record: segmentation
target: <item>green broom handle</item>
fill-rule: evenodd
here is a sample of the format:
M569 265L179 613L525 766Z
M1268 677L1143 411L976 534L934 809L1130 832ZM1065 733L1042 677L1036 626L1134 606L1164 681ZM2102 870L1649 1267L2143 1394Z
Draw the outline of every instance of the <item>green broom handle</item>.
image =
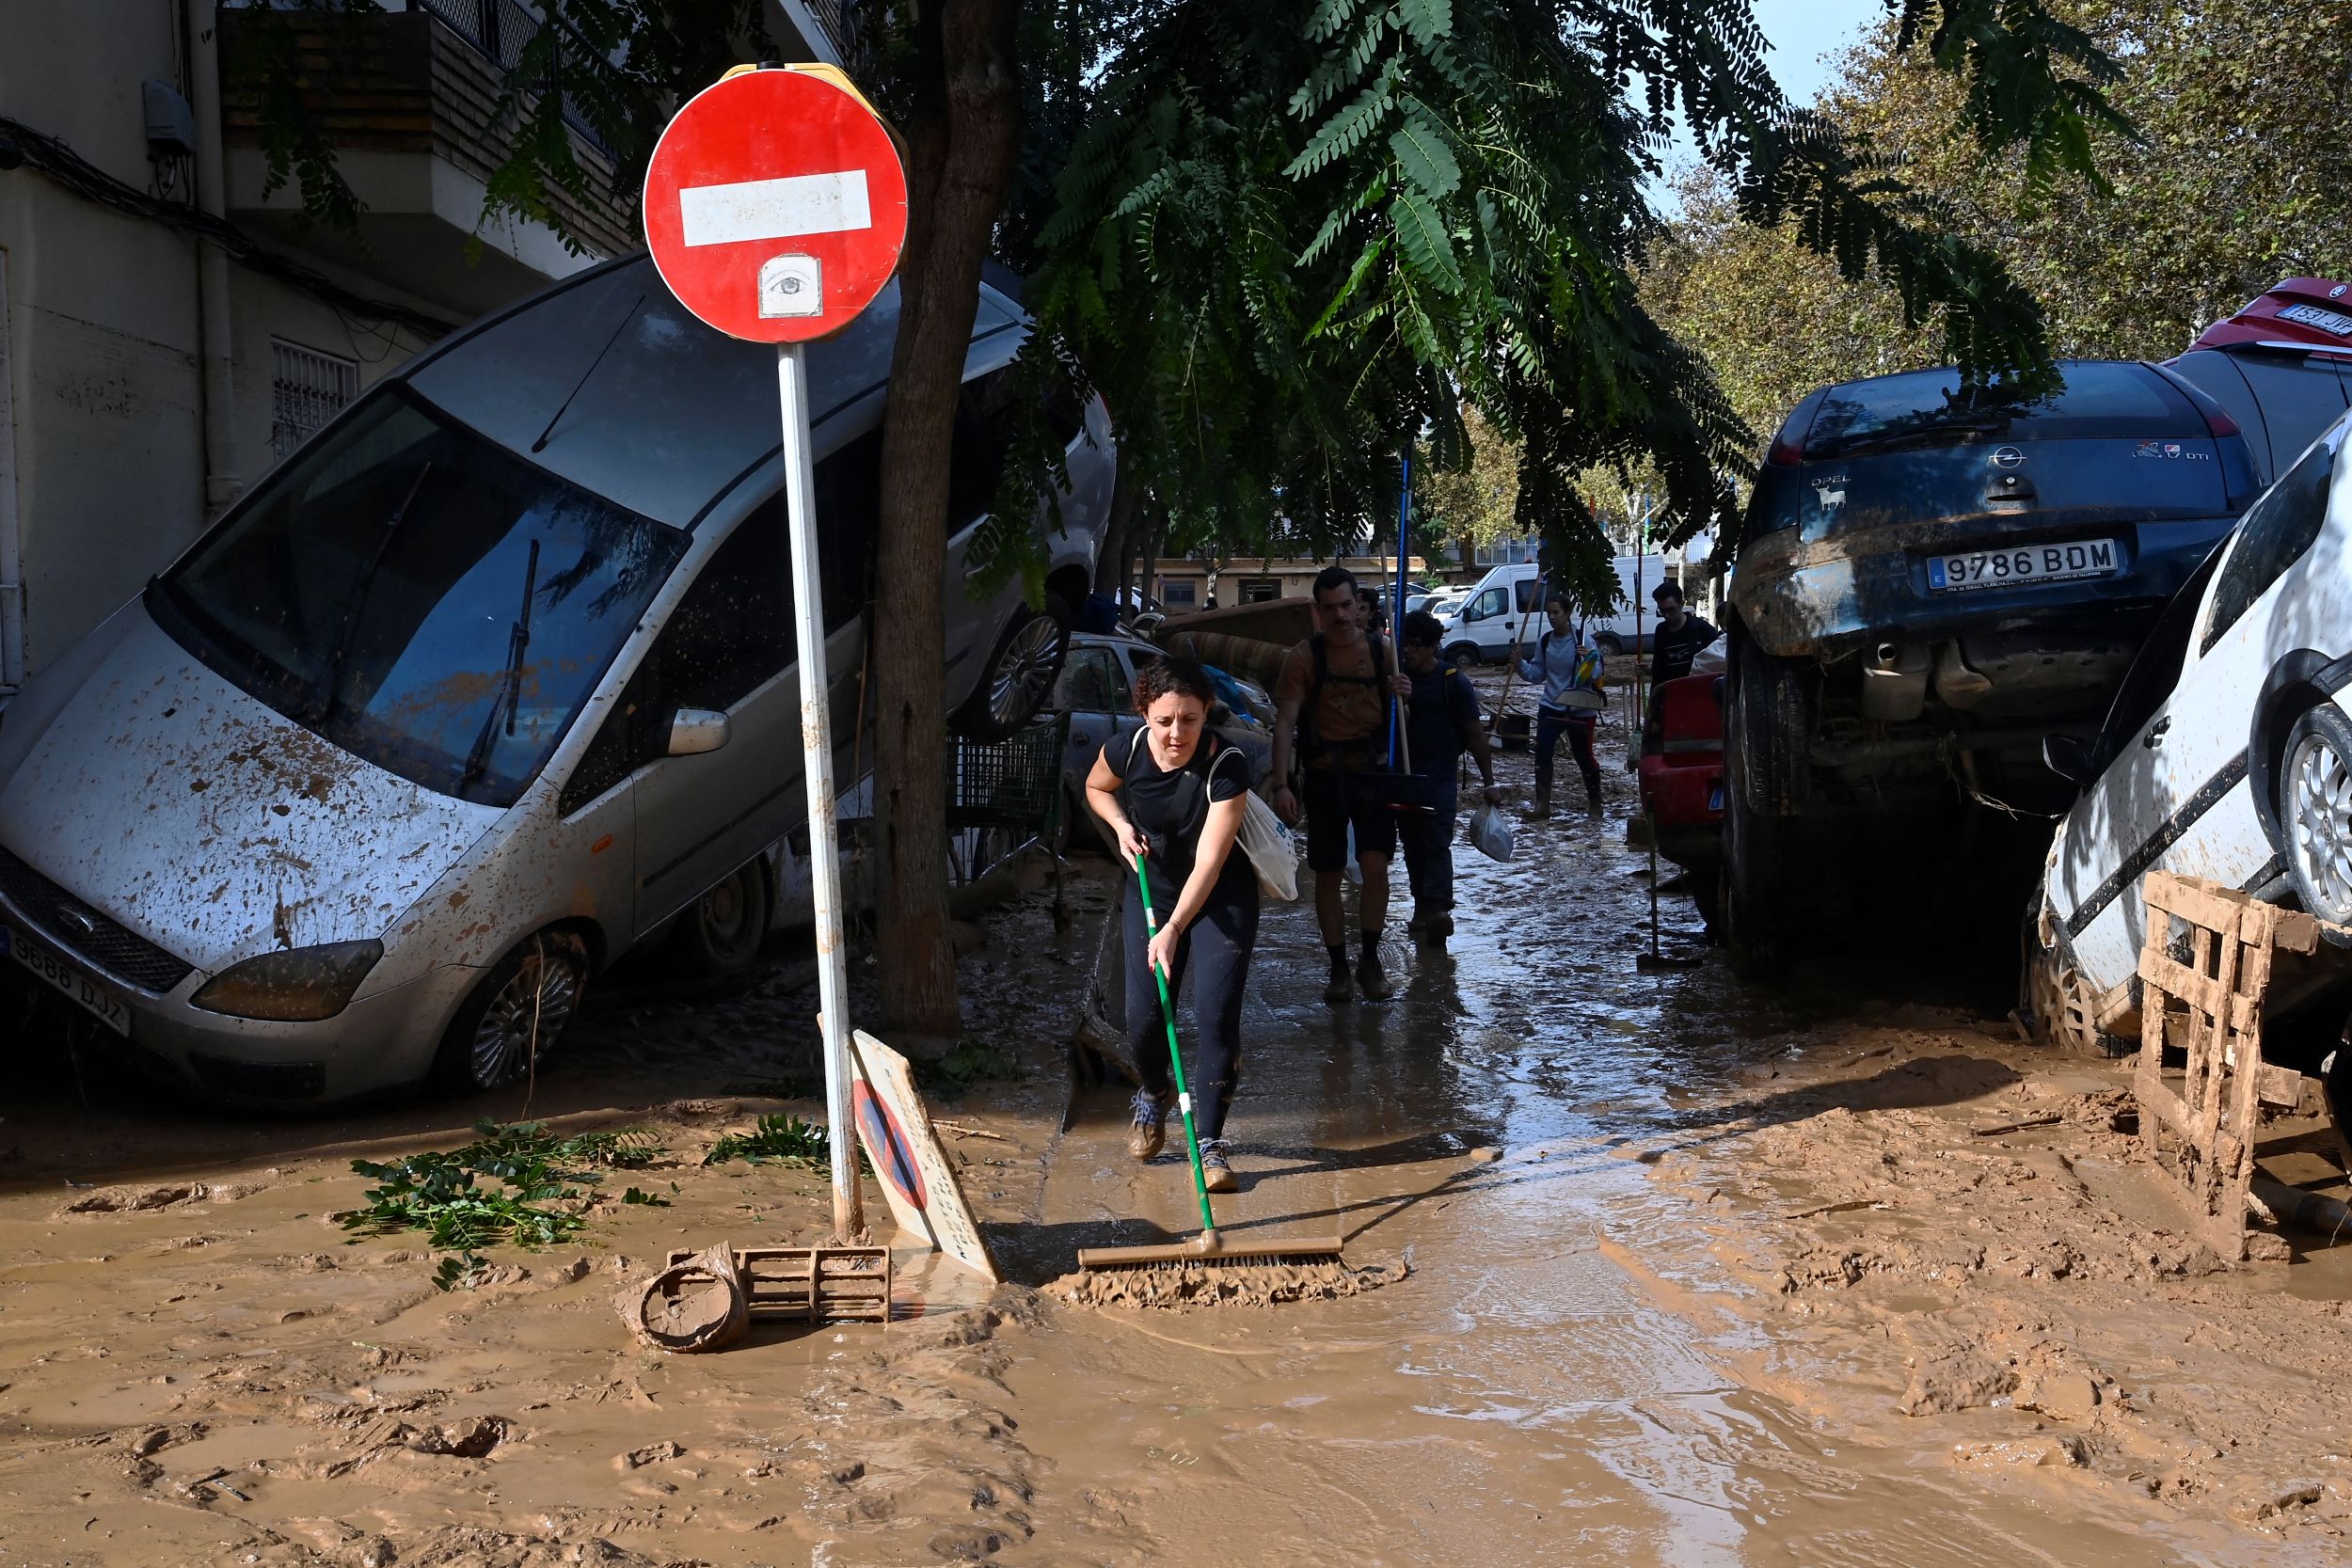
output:
M1155 960L1152 966L1170 1052L1173 1077L1187 1141L1192 1172L1205 1232L1213 1235L1216 1228L1209 1199L1190 1097L1184 1076L1172 1006L1166 973ZM1139 852L1135 859L1149 940L1156 938L1157 928L1143 856Z

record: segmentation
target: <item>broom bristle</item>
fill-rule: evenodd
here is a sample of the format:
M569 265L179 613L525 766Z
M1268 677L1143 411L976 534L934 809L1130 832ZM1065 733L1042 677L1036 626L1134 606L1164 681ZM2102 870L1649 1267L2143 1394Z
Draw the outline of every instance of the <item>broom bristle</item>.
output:
M1212 1256L1097 1263L1051 1283L1049 1291L1076 1306L1181 1308L1214 1306L1253 1306L1351 1296L1404 1279L1410 1270L1401 1259L1356 1267L1329 1251L1293 1255L1274 1254L1223 1259Z

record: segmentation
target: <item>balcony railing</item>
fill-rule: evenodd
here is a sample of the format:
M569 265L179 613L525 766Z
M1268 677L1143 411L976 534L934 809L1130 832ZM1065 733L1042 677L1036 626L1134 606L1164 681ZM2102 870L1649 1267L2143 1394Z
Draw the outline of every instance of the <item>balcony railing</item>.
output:
M525 52L547 23L532 9L515 0L405 0L405 9L428 11L510 76L520 65ZM560 40L550 72L559 77L567 65L587 54L588 42L558 13ZM612 149L567 97L563 109L566 125L610 157Z

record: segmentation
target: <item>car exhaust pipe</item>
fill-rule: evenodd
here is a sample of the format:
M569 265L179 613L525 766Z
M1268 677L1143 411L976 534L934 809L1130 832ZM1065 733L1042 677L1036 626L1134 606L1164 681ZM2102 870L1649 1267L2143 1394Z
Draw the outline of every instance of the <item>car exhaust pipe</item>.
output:
M1859 705L1864 718L1878 722L1900 722L1917 719L1924 709L1930 664L1926 649L1882 642L1864 661Z

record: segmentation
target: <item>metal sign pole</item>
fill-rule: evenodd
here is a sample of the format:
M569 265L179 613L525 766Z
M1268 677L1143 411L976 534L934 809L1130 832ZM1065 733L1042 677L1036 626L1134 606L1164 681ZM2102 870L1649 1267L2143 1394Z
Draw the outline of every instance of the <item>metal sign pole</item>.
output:
M777 358L803 751L803 782L806 796L834 1202L834 1242L855 1243L866 1232L852 1125L844 911L840 879L819 547L814 507L813 461L808 383L802 344L779 344Z

